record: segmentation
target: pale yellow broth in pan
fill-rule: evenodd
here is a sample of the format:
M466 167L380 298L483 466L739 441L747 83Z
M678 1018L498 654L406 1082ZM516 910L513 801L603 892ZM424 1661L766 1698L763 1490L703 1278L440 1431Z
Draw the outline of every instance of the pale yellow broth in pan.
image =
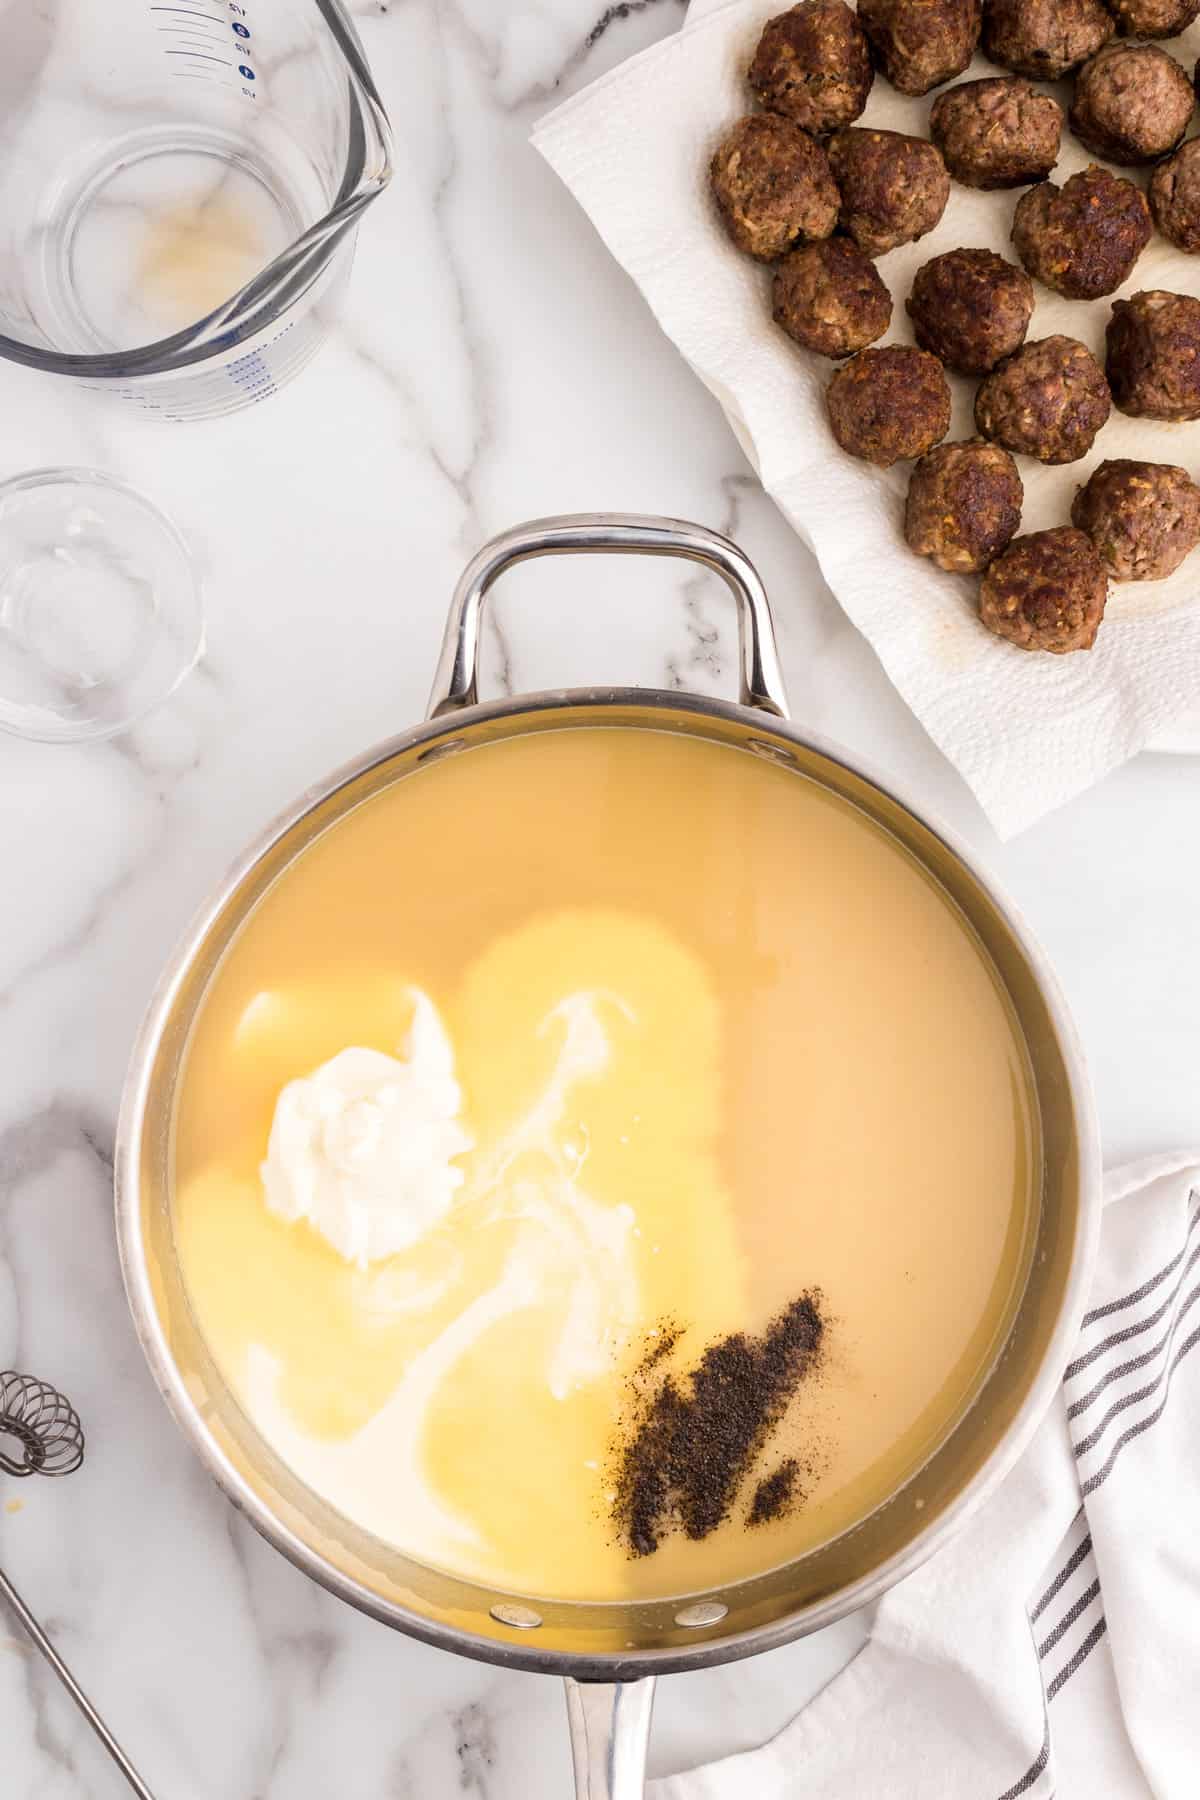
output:
M439 760L362 803L291 862L253 911L210 981L187 1050L176 1113L174 1209L186 1291L216 1361L258 1429L307 1485L372 1534L429 1563L531 1595L599 1599L689 1592L777 1566L854 1525L914 1473L970 1401L1005 1332L1024 1276L1039 1177L1038 1128L1022 1046L1007 999L977 938L937 884L881 827L813 782L743 751L679 733L585 727L526 735ZM267 1208L260 1173L281 1088L354 1045L402 1056L418 992L435 1006L452 1050L470 1147L455 1159L463 1178L447 1214L409 1248L363 1266L347 1260L306 1222L288 1223ZM612 1518L613 1453L630 1406L630 1373L667 1322L685 1329L666 1366L683 1371L722 1333L761 1330L793 1297L817 1288L827 1320L824 1351L723 1524L700 1542L669 1534L652 1556L633 1557ZM749 1529L745 1516L754 1478L793 1451L803 1466L802 1499L781 1519Z

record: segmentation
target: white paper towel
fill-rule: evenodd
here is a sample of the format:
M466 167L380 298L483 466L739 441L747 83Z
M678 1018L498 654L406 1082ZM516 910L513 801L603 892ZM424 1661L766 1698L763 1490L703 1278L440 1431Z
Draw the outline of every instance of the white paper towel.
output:
M826 580L930 735L965 776L1002 837L1018 831L1157 739L1178 749L1190 745L1200 693L1200 550L1167 582L1114 585L1095 649L1062 657L1024 652L994 637L977 622L974 579L946 575L908 551L899 532L909 464L881 472L840 453L827 428L823 393L835 365L795 348L770 320L769 274L731 247L715 214L707 186L707 164L718 139L753 102L743 75L764 20L782 9L778 0L711 0L694 6L685 29L619 68L539 123L532 141L581 203L609 248L639 286L666 333L718 400L766 488L817 556ZM1101 459L1132 456L1181 464L1200 475L1200 427L1133 420L1114 412L1088 458L1056 470L1019 458L1026 494L1022 531L1067 523L1074 491ZM896 303L887 341L912 341L904 306L916 269L931 256L962 245L985 246L1007 255L1015 193L980 194L956 185L936 231L878 261ZM1030 340L1064 331L1101 352L1111 302L1068 302L1039 286ZM1200 293L1200 258L1187 258L1156 234L1121 294L1153 287ZM861 123L926 135L931 100L900 97L879 75ZM951 376L955 407L950 437L970 436L974 383ZM1058 182L1091 160L1065 133ZM1190 67L1200 48L1199 25L1167 47ZM963 78L996 71L980 57Z

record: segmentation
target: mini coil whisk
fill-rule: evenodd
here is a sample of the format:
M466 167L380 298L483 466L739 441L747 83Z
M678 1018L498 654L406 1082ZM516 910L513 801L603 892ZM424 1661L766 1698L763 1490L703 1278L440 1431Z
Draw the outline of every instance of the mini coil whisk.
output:
M12 1370L0 1372L0 1470L14 1477L61 1476L77 1471L84 1459L85 1440L79 1417L66 1398L48 1383ZM155 1800L152 1794L87 1697L6 1575L0 1570L0 1592L76 1704L139 1800Z
M0 1374L0 1469L13 1476L23 1477L36 1473L59 1475L71 1474L83 1463L85 1439L77 1413L57 1389L33 1377L3 1370ZM20 1445L20 1456L10 1455L3 1446L6 1437Z

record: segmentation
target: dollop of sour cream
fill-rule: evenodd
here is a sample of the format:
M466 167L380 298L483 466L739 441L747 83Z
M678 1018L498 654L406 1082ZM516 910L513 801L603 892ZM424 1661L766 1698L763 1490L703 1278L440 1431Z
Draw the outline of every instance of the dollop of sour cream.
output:
M452 1046L436 1007L426 993L413 989L414 1014L403 1059L366 1047L347 1047L310 1074L287 1083L278 1097L261 1177L267 1206L286 1221L307 1220L342 1257L363 1267L407 1249L428 1233L447 1214L465 1177L452 1160L472 1147L472 1138L461 1123L462 1095L456 1077Z
M362 1264L407 1249L445 1216L465 1178L449 1159L473 1149L462 1206L468 1231L507 1223L512 1235L498 1275L478 1292L459 1285L460 1306L411 1356L390 1396L365 1424L347 1438L319 1439L298 1427L282 1394L283 1364L264 1344L251 1344L247 1359L248 1409L266 1438L310 1487L378 1537L423 1558L452 1557L486 1542L478 1525L443 1501L425 1463L424 1441L431 1412L456 1367L486 1334L517 1313L547 1309L556 1326L549 1337L542 1377L555 1401L604 1376L636 1327L640 1309L633 1207L599 1202L583 1189L589 1150L569 1128L572 1089L604 1072L613 1050L604 1019L613 1011L636 1023L632 1010L613 993L585 990L566 995L540 1022L539 1034L554 1039L554 1063L524 1112L477 1149L459 1122L461 1099L451 1044L431 999L415 990L416 1010L406 1061L353 1047L281 1090L262 1177L268 1205L287 1219L308 1218L339 1253ZM409 1283L403 1261L360 1277L367 1315L387 1324L400 1313L438 1305L460 1280L461 1264L451 1248L444 1278Z

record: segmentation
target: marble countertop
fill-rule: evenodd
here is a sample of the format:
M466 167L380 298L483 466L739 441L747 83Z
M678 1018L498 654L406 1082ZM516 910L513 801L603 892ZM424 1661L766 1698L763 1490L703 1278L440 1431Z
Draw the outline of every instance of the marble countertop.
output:
M46 1374L70 1392L90 1431L88 1463L71 1481L0 1495L0 1557L164 1800L450 1800L550 1800L571 1788L565 1721L557 1684L464 1662L393 1635L320 1592L252 1534L199 1471L153 1392L120 1293L110 1213L111 1146L123 1064L155 975L192 909L250 835L313 778L422 713L451 586L466 556L490 533L529 516L599 507L677 514L732 532L757 561L773 597L795 717L865 754L969 838L1025 911L1057 964L1091 1059L1110 1161L1200 1139L1193 1024L1200 1013L1198 762L1145 755L1014 842L999 845L960 780L926 739L750 474L714 404L666 344L640 300L526 140L539 112L682 21L680 0L633 0L597 16L594 0L359 0L354 9L397 130L397 178L365 223L345 318L313 367L268 404L218 423L163 428L10 366L0 368L3 474L51 463L91 463L130 479L172 512L197 551L207 584L209 655L169 707L125 739L77 750L0 738L0 1362ZM661 564L559 577L544 565L509 577L489 629L487 679L494 691L613 680L732 691L732 624L718 586ZM862 1630L856 1621L756 1662L661 1683L651 1766L660 1773L760 1740L854 1652ZM126 1791L23 1639L0 1618L0 1790L18 1800L107 1800Z

